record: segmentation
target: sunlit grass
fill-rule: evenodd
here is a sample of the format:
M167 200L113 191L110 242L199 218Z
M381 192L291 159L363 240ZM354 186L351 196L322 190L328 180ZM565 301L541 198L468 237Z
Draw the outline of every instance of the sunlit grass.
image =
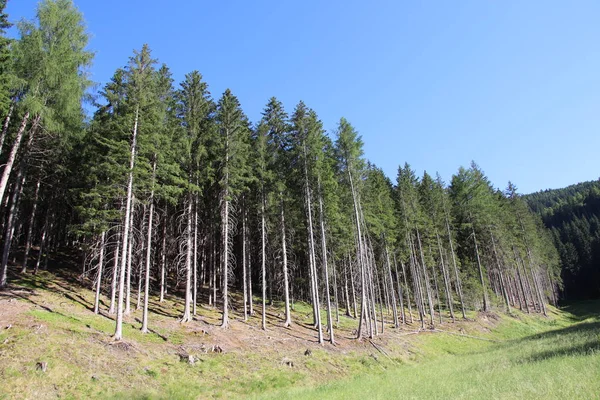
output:
M43 272L35 276L26 276L20 283L22 288L34 291L16 300L31 306L11 328L0 330L0 398L96 398L149 399L226 398L338 398L342 399L406 398L441 399L452 398L477 399L550 398L563 399L594 398L600 391L600 343L599 301L566 307L566 311L549 308L549 318L514 310L512 317L504 313L480 315L470 311L468 318L475 321L451 323L446 319L436 332L418 332L419 323L395 332L387 322L385 335L374 340L353 341L358 320L340 314L340 322L336 323L337 337L346 341L344 345L316 345L316 333L312 327L312 305L295 301L292 316L294 326L290 329L283 328L283 304L278 302L268 306L269 324L267 332L260 330L260 303L254 302L256 314L247 322L243 322L239 309L232 313L233 327L227 332L219 331L220 312L218 308L200 305L197 320L184 326L176 321L184 309L181 299L169 296L162 304L153 296L149 335L140 333L141 310L135 310L135 297L131 315L124 317L124 343L113 342L114 315L105 314L108 300L103 298L102 315L92 314L93 292ZM266 342L220 354L202 352L193 346L214 344L217 337L233 337L239 340L251 339ZM178 354L183 351L192 352L201 359L193 366L180 361ZM39 360L49 363L47 372L36 371L35 365ZM322 310L322 323L326 325L326 312ZM204 329L213 330L214 336L203 333ZM303 355L307 347L312 351L310 356Z

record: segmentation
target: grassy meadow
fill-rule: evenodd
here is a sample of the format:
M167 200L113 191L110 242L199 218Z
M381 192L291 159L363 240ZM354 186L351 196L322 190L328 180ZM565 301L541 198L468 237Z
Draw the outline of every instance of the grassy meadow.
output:
M151 302L150 334L141 334L141 310L135 310L136 295L132 295L132 314L126 318L123 342L114 342L111 337L114 329L113 316L106 314L108 299L103 298L101 316L92 313L93 293L71 279L42 272L36 276L21 277L9 290L0 294L0 399L106 398L167 399L209 398L300 399L593 399L600 398L600 302L581 303L560 309L550 308L550 316L528 315L516 310L512 316L500 312L485 314L471 313L467 321L447 322L433 330L419 331L417 323L395 331L388 322L383 334L371 340L357 341L353 339L356 320L342 315L336 331L337 345L319 345L310 321L311 306L301 303L295 304L292 328L282 328L282 310L278 304L268 307L269 330L260 330L260 312L244 323L238 309L229 329L219 328L220 312L212 307L200 304L195 321L184 326L177 321L183 309L181 298L169 297L161 304L154 297ZM180 354L192 355L199 360L192 365L181 361ZM44 373L36 368L37 362L47 362L47 369ZM217 345L223 353L213 351Z

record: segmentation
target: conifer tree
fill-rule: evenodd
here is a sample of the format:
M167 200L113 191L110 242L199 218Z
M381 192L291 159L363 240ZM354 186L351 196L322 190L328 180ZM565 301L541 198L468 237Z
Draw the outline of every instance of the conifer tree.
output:
M145 44L140 51L135 51L126 71L127 87L127 99L133 112L133 117L130 144L129 164L125 205L123 229L121 248L118 294L116 327L114 336L115 340L122 340L123 309L123 300L125 286L126 270L129 258L130 232L132 219L134 171L136 156L140 115L141 110L151 101L151 97L154 74L154 65L156 61L152 59L149 47Z
M232 257L232 242L233 238L232 231L236 228L232 204L246 187L250 174L247 163L249 154L249 144L250 132L247 118L244 114L237 98L227 89L219 101L217 107L216 118L220 140L218 149L220 154L219 178L218 183L221 193L221 229L222 233L221 246L223 309L221 326L225 328L229 326L229 314L228 288Z
M59 146L65 143L65 136L75 128L80 128L83 118L82 99L90 83L86 76L86 68L90 65L93 55L86 50L88 39L81 14L74 6L70 0L47 0L40 3L37 10L37 23L24 21L18 24L20 39L14 43L14 54L13 73L19 81L20 87L16 98L18 110L21 120L14 135L13 143L0 178L0 203L2 203L17 155L22 152L24 164L28 162L27 158L28 150L35 142L36 136L40 131L56 133L58 140L54 141ZM6 286L6 267L0 273L0 287ZM22 150L20 146L27 132L27 149ZM26 129L30 120L30 116L33 120L28 130Z

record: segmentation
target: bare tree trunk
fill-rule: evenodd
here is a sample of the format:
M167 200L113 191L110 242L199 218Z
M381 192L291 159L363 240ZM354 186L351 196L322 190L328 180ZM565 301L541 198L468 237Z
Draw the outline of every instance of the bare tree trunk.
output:
M114 252L114 259L112 279L111 286L111 298L109 310L109 314L114 314L115 312L117 287L118 283L119 260L120 244L121 240L120 239L120 230L117 234L117 244L116 248Z
M339 307L338 288L337 277L338 273L337 268L335 262L333 264L334 292L334 300L335 304L336 320L336 324L340 325L339 324L340 320L339 315Z
M43 226L42 235L40 241L39 251L37 261L34 270L34 274L37 274L39 270L45 249L44 248L46 240L48 230L49 218L49 211L47 211L45 219L45 222Z
M152 248L153 215L154 217L154 184L156 173L156 169L157 163L155 154L153 163L152 186L149 202L150 206L148 218L147 238L146 249L146 260L144 279L144 299L142 323L142 326L141 330L143 334L148 332L148 309L149 297L150 275Z
M248 280L248 287L249 315L252 316L254 315L253 302L252 278L252 274L251 269L252 265L251 260L251 254L250 249L247 249L247 258Z
M320 176L318 179L318 188L319 214L321 234L321 242L322 258L325 281L325 292L327 311L328 325L330 336L330 343L335 345L333 321L329 288L329 277L328 266L327 251L324 220L324 214L320 180Z
M284 205L282 197L282 193L280 193L280 208L281 206L280 214L280 218L282 239L282 263L284 279L284 287L285 309L285 319L284 326L286 327L290 326L291 322L290 302L289 287L288 266L287 253L286 232L284 212Z
M450 286L449 279L449 274L445 265L441 242L439 235L436 230L436 235L439 253L440 260L440 264L442 271L443 278L445 291L450 313L452 322L455 322L455 318L453 306L453 299Z
M193 217L192 208L192 196L190 195L188 199L188 202L186 214L186 234L185 238L186 242L186 280L185 299L184 312L180 322L186 323L192 320L191 313L191 305L192 299L191 299L192 261L192 227L193 223L192 221Z
M429 277L427 273L427 267L424 259L424 255L420 238L420 234L418 228L416 229L417 237L417 244L418 244L422 270L425 284L425 288L427 293L427 297L430 313L430 322L433 327L434 325L434 321L435 315L431 287L429 280Z
M308 176L307 155L306 144L303 145L304 155L304 163L305 191L306 203L308 222L307 226L308 230L309 258L309 266L311 270L312 291L313 307L314 322L318 332L318 342L323 345L323 338L320 314L318 282L316 266L315 247L314 240L312 214L312 199L309 183Z
M131 216L131 220L129 228L128 228L130 232L129 236L128 251L127 256L126 289L125 312L124 310L125 315L129 315L131 311L131 278L132 266L133 244L134 244L133 237L134 218ZM135 197L133 195L132 202L133 202ZM132 211L133 214L133 208Z
M13 114L15 103L14 99L10 105L9 110L5 118L2 130L0 137L0 154L2 151L3 145L7 134L12 114Z
M480 259L479 254L478 247L474 228L472 225L472 232L476 255L477 263L479 272L480 282L482 286L483 290L483 311L489 311L489 304L485 282L484 277L483 270Z
M345 308L346 310L345 315L349 317L351 316L350 309L350 303L348 287L348 274L347 269L350 268L350 262L348 262L348 264L344 263L344 290L345 304Z
M397 267L397 263L395 253L393 253L393 257L396 277L396 282L398 290L398 294L400 305L400 309L401 313L402 323L405 324L407 323L403 296L403 291L400 278L399 272Z
M414 323L414 322L411 303L410 298L410 288L408 285L407 276L404 263L401 259L401 265L404 283L404 285L406 292L406 300L409 314L410 318L410 324Z
M24 253L23 263L21 271L22 274L26 273L28 260L31 247L32 244L33 230L35 219L36 212L39 198L39 193L41 185L41 173L37 180L36 187L33 202L32 208L29 220L28 228L25 246Z
M98 265L98 269L96 287L96 292L94 304L94 313L97 314L99 313L99 301L101 290L101 285L103 269L105 248L105 244L106 230L101 233L100 247L100 251Z
M193 308L192 313L195 317L197 313L197 307L198 281L197 277L198 273L197 263L198 255L198 209L198 196L196 193L194 203L194 223L193 246Z
M137 280L138 284L137 293L136 310L141 310L141 303L142 279L142 273L145 269L144 265L145 247L145 243L143 239L144 231L144 226L146 221L147 209L144 203L143 208L142 218L140 222L140 241L141 247L140 256L138 260L137 273Z
M356 297L356 293L355 288L353 271L352 269L351 256L349 256L349 260L350 278L351 286L352 300L353 318L356 319L358 315Z
M18 130L10 153L5 165L2 175L0 179L0 204L5 196L4 195L17 153L19 149L25 130L27 123L29 119L29 112L26 112L23 118ZM35 118L34 127L39 121L39 116ZM36 130L31 128L30 133L31 137Z
M356 224L357 232L356 232L358 240L357 241L357 262L360 268L361 282L361 315L357 332L357 339L361 339L362 335L364 310L366 306L366 292L365 271L364 261L365 263L364 249L363 249L360 213L362 213L362 211L359 200L358 195L355 190L351 172L348 164L346 169L347 169L351 190L352 199L353 199L354 216Z
M466 313L460 278L457 265L456 260L453 243L451 232L446 210L445 209L446 219L446 226L452 259L453 263L453 267L455 275L455 284L458 295L460 300L463 319L466 319Z
M262 294L262 301L261 324L262 330L266 330L266 300L267 280L266 273L267 275L266 266L266 248L265 207L264 188L261 182L261 211L260 209L261 217L261 262Z
M394 322L394 327L397 328L399 327L399 321L395 291L393 288L393 280L388 250L386 245L385 250L387 268L389 283L393 289L390 291L392 306Z
M243 303L244 317L244 321L248 321L248 282L246 252L246 242L247 238L246 225L246 202L245 195L243 199L242 222L242 260L243 282Z
M167 214L165 211L165 214L162 232L162 245L161 264L160 297L159 302L164 302L165 286L166 261L166 254L167 250L166 248L167 226Z
M124 227L121 254L121 268L120 272L118 296L116 327L114 337L115 340L122 340L123 307L123 303L125 278L125 270L127 266L127 260L131 214L133 195L133 171L135 162L135 158L137 139L137 133L139 114L139 106L137 106L135 114L134 127L132 134L128 183L126 203Z
M519 258L517 252L517 251L513 246L513 251L515 255L516 268L517 274L517 278L519 282L522 293L526 311L529 315L530 311L527 296L527 294L520 271L520 265Z
M504 280L500 263L496 247L493 233L490 227L490 234L492 242L493 247L493 251L496 263L496 266L498 270L500 278L500 282L502 293L504 298L507 311L508 314L511 314L510 302L508 296L505 284L504 285Z
M11 205L9 211L5 230L3 251L0 269L0 288L6 287L7 283L7 277L8 261L12 239L15 227L15 222L17 211L17 205L22 191L23 185L25 182L25 165L22 161L18 171L11 198Z

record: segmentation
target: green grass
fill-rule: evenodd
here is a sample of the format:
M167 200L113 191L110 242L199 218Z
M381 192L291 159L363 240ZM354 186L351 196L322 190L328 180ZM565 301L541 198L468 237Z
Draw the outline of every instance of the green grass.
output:
M233 398L366 399L387 398L426 399L510 399L527 398L562 399L597 398L600 391L600 301L570 305L563 310L551 308L549 318L515 312L513 316L469 313L469 322L446 323L436 332L415 332L419 324L397 331L388 327L385 334L369 342L351 340L358 321L341 315L337 334L339 346L316 345L310 305L298 302L294 306L292 330L277 326L283 307L278 303L268 309L271 318L268 332L260 331L260 314L245 324L234 311L231 330L224 331L217 327L221 312L211 307L199 307L200 320L183 326L176 321L182 310L182 300L170 297L161 304L152 299L154 311L150 316L150 326L154 333L144 335L139 331L141 312L134 310L124 325L125 344L115 344L111 337L114 330L113 316L95 315L90 311L94 293L68 280L44 272L34 276L28 275L20 283L24 293L10 306L19 305L10 329L0 329L0 398L106 398L139 399ZM180 362L178 355L184 349L202 358L194 366ZM202 353L196 346L220 343L226 350L224 354ZM48 371L43 373L34 369L37 361L47 361ZM293 368L283 363L285 359L293 360ZM312 356L303 355L306 348L312 349Z
M378 373L363 374L315 387L305 387L271 393L255 398L282 399L366 399L596 399L600 398L600 302L590 302L579 307L575 306L569 308L570 314L554 310L548 319L523 315L516 317L504 317L498 326L491 332L482 334L482 339L498 340L495 342L442 333L419 336L416 341L419 351L419 361L389 368Z

